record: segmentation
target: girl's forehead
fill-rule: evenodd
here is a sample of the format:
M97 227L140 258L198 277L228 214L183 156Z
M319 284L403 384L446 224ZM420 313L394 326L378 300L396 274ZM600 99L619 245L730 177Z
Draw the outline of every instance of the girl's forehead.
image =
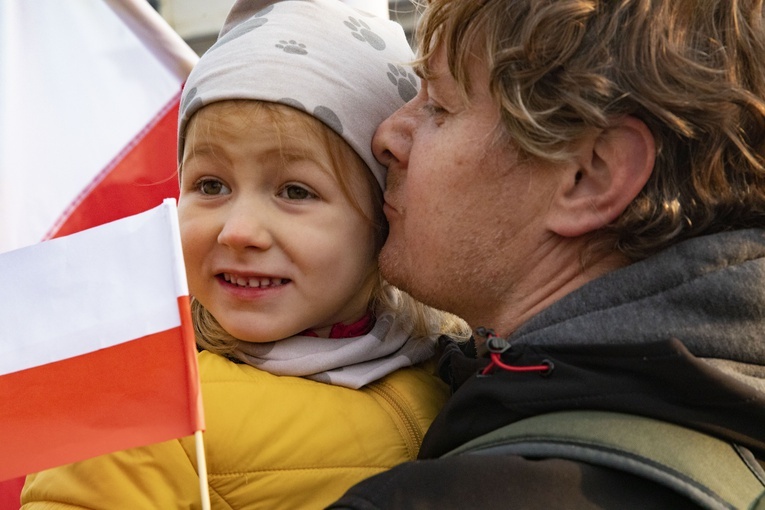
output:
M305 131L318 126L319 122L308 115L288 106L271 103L263 103L255 101L223 101L210 104L200 109L190 120L190 130L196 124L205 123L212 126L220 125L224 126L233 125L267 127L272 127L276 128L287 127L291 129L302 126Z
M285 161L304 159L312 160L341 183L343 188L366 196L367 181L372 174L360 156L335 132L321 121L308 114L283 104L246 100L231 100L208 104L193 115L188 126L184 148L184 164L188 157L198 152L216 153L223 150L264 157L277 157Z
M192 118L188 126L186 143L197 145L227 138L233 139L248 138L290 151L328 152L332 150L332 136L328 134L329 128L310 116L286 106L273 104L265 105L250 101L212 103L199 110Z

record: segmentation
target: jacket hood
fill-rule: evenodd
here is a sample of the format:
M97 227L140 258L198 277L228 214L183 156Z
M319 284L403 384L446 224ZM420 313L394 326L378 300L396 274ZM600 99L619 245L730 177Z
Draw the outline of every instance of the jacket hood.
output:
M730 232L695 238L676 245L650 258L610 273L581 287L530 320L511 336L510 341L515 344L547 345L564 343L581 345L604 342L612 344L637 344L677 338L696 356L729 360L742 363L765 364L765 230L754 229Z
M455 386L464 381L427 434L420 455L424 458L442 455L462 443L505 424L539 413L571 409L596 409L638 414L686 425L746 446L765 458L765 321L765 230L751 229L695 238L672 247L655 256L603 276L574 291L524 324L508 339L511 349L503 354L503 362L515 365L535 365L547 360L555 366L549 376L495 370L488 376L475 375L475 370L488 361L472 359L455 348L448 349L442 363L442 375Z

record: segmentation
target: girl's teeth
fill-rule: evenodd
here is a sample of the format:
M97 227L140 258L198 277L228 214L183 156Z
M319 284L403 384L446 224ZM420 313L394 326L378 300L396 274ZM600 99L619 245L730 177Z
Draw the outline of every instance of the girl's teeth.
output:
M239 286L256 288L282 285L285 280L280 278L250 278L238 277L224 272L224 280Z

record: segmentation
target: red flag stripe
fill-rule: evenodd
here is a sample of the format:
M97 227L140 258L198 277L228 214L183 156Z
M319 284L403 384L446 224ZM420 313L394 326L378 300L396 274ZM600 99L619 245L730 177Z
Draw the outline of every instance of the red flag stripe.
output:
M0 510L19 510L20 506L20 496L25 479L25 477L21 477L10 480L0 481Z
M62 465L102 454L188 435L204 427L199 399L196 354L193 343L184 339L184 335L193 334L188 309L188 296L179 298L183 326L73 358L13 373L0 377L0 395L23 394L23 398L0 399L0 435L3 439L1 446L0 480L35 472L53 465Z
M114 159L80 193L59 218L43 239L49 239L66 235L148 210L160 204L164 198L178 198L179 192L177 177L177 119L180 97L180 91Z

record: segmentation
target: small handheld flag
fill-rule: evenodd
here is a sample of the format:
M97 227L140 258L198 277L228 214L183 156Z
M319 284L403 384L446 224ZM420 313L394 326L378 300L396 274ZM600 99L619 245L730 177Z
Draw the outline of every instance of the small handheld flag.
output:
M115 451L190 435L204 428L197 362L174 198L149 211L68 236L0 255L0 325L0 438L0 480L21 475Z

